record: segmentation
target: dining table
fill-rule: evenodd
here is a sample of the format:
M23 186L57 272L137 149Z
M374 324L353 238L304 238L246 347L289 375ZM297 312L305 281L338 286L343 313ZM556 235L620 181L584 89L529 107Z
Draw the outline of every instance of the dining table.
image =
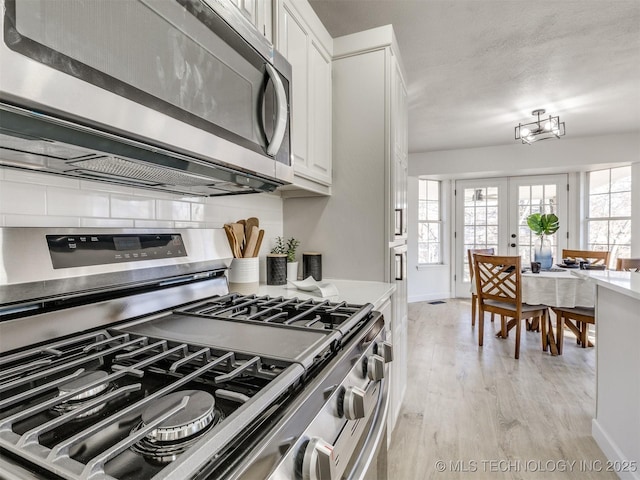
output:
M548 270L542 270L538 273L533 273L528 269L524 269L521 275L521 284L522 302L531 305L545 305L549 307L556 307L573 308L577 307L594 308L595 304L596 290L595 284L586 278L572 274L572 268L562 268L557 265ZM559 348L560 334L554 333L551 327L551 318L549 318L546 333L551 355L559 355ZM472 282L471 290L474 294L477 286ZM529 328L535 328L535 323ZM499 337L505 333L498 333ZM512 320L507 327L512 324Z
M595 284L586 279L572 274L570 268L553 268L549 270L543 270L536 274L526 269L522 274L522 302L532 305L542 304L551 307L562 307L569 308L582 307L593 308L595 304Z

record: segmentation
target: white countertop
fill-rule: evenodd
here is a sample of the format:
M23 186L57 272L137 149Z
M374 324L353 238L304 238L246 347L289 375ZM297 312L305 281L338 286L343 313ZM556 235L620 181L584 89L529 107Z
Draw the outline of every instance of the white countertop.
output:
M372 303L375 310L381 306L385 299L391 296L396 288L395 284L390 283L367 281L332 279L324 279L321 281L335 284L339 293L337 296L324 297L332 302L345 301L349 303L356 304ZM282 296L286 298L297 297L301 299L309 299L322 300L323 298L310 292L299 290L291 285L275 286L260 284L258 292L258 295L268 295L273 297Z
M572 270L572 274L595 281L597 285L631 297L640 300L640 273L636 272L619 271L611 270Z

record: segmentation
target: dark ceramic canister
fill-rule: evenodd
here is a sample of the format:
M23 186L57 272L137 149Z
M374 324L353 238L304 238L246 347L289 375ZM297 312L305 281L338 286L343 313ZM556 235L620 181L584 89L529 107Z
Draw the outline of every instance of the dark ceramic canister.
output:
M303 279L309 278L309 276L313 277L316 281L322 280L322 254L315 252L304 252L303 255Z
M287 256L284 254L268 254L266 258L266 279L268 285L285 285L287 282Z

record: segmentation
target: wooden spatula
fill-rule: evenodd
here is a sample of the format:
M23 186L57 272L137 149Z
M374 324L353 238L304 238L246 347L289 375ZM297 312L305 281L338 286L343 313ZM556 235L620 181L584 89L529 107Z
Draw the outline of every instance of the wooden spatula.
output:
M254 226L259 228L259 222L258 218L254 217L251 217L246 220L245 229L245 233L247 236Z
M233 256L237 258L237 249L235 236L233 232L233 230L229 224L224 224L224 228Z
M259 254L260 249L262 241L263 241L264 234L264 230L260 229L262 230L259 230L258 236L255 248L252 256L256 258Z
M259 231L257 227L253 226L251 230L242 255L246 258L249 257L255 257L254 253L257 243L259 235Z
M230 225L236 238L240 252L244 248L245 240L245 229L243 225L239 223L231 223Z

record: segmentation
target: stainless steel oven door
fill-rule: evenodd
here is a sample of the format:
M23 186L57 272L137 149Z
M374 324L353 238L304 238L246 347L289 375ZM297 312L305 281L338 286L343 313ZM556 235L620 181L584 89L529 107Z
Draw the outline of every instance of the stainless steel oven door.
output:
M345 473L343 477L348 480L387 480L388 476L387 465L387 427L386 429L389 402L387 381L380 395L377 410L371 421L371 425L368 432L361 440L355 450L359 455L350 462L351 467L350 471Z

